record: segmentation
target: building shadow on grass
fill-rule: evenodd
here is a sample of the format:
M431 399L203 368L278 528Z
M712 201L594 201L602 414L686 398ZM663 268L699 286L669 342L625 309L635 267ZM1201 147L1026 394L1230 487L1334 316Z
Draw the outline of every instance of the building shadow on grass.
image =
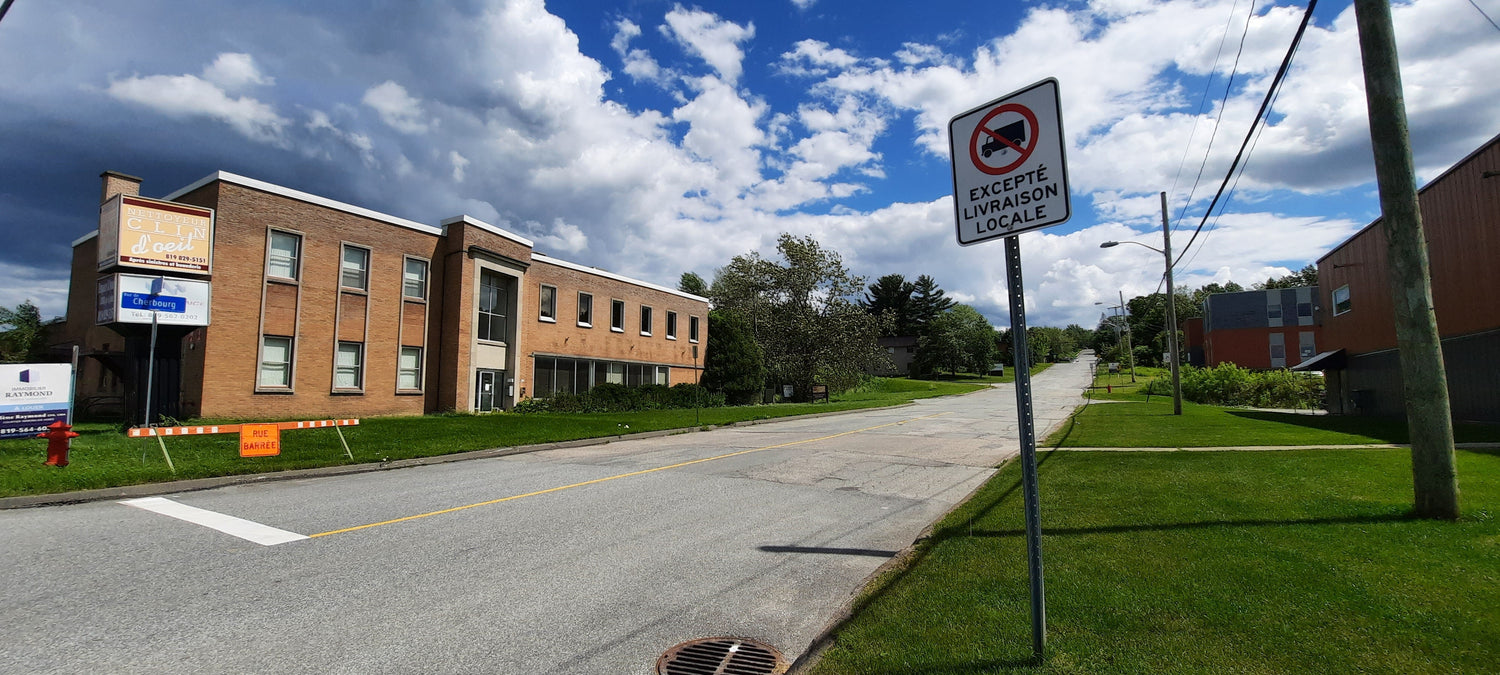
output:
M1310 415L1294 413L1248 410L1229 410L1227 414L1245 419L1271 423L1285 424L1326 431L1367 436L1386 443L1400 444L1408 442L1408 434L1404 420L1342 415Z

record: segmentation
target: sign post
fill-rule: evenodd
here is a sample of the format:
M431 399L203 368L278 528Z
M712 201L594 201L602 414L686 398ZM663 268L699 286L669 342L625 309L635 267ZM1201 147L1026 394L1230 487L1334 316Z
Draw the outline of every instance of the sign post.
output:
M1017 234L1066 222L1071 215L1058 86L1056 79L1048 78L952 118L949 124L958 244L966 246L1004 237L1005 260L1016 374L1015 378L1022 471L1030 590L1033 657L1039 661L1045 654L1046 628L1035 434L1020 250Z

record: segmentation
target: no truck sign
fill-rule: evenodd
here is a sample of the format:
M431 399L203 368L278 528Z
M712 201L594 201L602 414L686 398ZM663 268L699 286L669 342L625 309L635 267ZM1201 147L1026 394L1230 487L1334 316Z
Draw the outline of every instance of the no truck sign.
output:
M958 243L968 245L1062 223L1071 216L1057 80L1049 78L953 118L949 125Z

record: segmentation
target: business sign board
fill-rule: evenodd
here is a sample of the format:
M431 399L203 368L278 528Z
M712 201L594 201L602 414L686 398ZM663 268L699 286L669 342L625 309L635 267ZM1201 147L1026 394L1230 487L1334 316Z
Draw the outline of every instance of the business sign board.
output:
M203 280L118 273L100 276L97 283L97 305L96 324L101 325L117 323L150 324L154 321L160 325L209 326L211 286L210 282Z
M72 366L68 364L0 364L0 438L31 437L47 431L47 426L57 421L68 421L70 404L72 397Z
M966 246L1063 223L1071 216L1058 84L1057 79L1049 78L952 118L949 125L958 243Z
M121 194L111 198L100 207L98 250L98 270L103 271L119 266L206 275L211 273L214 214L212 209Z

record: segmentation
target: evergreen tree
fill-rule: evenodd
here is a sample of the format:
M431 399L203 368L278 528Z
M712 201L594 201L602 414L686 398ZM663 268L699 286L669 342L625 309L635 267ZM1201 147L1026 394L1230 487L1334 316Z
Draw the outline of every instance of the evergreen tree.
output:
M940 315L929 324L927 333L919 339L916 357L914 361L920 372L926 373L944 368L955 375L962 369L981 375L987 372L995 360L996 351L995 331L981 313L967 305L955 304L952 308Z
M709 333L712 337L705 354L703 385L710 390L724 392L729 403L739 405L758 402L760 393L765 384L764 354L752 335L750 324L745 319L732 311L715 309L708 314Z
M709 288L706 282L696 273L689 271L682 274L680 280L678 290L702 297L707 297L709 294Z
M939 288L935 280L930 275L921 275L915 283L911 299L913 329L918 335L925 334L928 326L932 321L955 305L955 301L945 296L945 292Z
M1309 264L1300 270L1278 278L1269 278L1264 282L1258 283L1253 286L1253 290L1284 289L1318 285L1318 271L1314 264Z
M881 277L874 283L870 285L861 306L869 313L881 318L884 322L882 333L885 337L914 335L912 295L916 287L899 274L890 274Z

